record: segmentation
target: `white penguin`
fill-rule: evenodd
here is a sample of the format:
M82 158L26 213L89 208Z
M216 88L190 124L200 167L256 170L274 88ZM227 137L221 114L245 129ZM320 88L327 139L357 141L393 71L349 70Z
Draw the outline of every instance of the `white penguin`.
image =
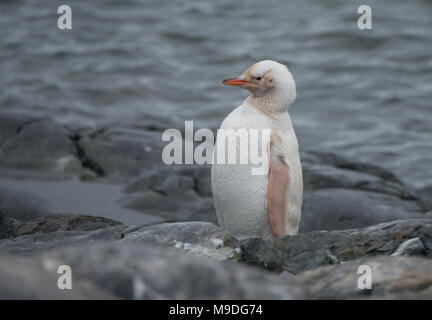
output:
M297 234L300 222L303 193L303 182L298 143L288 112L290 106L296 98L296 86L292 75L286 66L277 62L269 60L264 60L255 64L237 78L224 80L223 84L231 86L238 86L249 91L251 95L245 99L243 103L229 114L222 123L220 129L224 129L226 136L222 137L219 129L215 147L211 175L213 197L219 225L227 230L238 239L253 237L270 238ZM266 129L270 130L270 141L258 151L264 158L263 164L264 174L259 175L253 174L251 168L257 167L249 161L245 164L239 163L239 157L235 164L221 164L217 162L217 155L221 145L228 151L235 150L240 157L245 151L239 145L241 139L238 139L237 129L246 129L249 138L253 139L250 129ZM250 148L254 147L250 139Z

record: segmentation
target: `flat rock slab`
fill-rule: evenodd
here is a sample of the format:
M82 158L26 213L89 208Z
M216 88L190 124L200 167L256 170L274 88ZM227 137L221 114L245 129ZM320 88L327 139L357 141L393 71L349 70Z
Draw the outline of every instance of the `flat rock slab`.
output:
M57 283L59 276L57 272L58 265L48 258L31 258L5 254L0 254L0 300L7 300L15 299L24 300L38 300L42 299L59 300L69 300L82 299L86 300L93 299L101 300L112 299L119 299L116 296L95 286L92 282L86 279L76 279L73 276L73 290L59 290Z
M25 222L12 221L8 221L9 230L9 239L0 240L0 252L11 253L22 255L30 255L42 251L54 248L67 246L82 245L91 242L104 240L109 241L120 240L122 237L122 233L127 227L116 221L98 217L79 215L53 215ZM2 233L2 221L0 221L0 236Z
M133 243L138 243L150 245L164 245L172 247L198 255L203 256L210 257L217 260L238 260L241 255L239 242L225 230L210 223L202 222L186 222L182 223L167 223L142 227L128 233L126 229L124 239L120 242Z
M58 214L44 217L21 223L16 228L17 235L26 235L40 233L46 233L58 231L91 231L113 226L122 226L122 223L117 221L101 217L73 214Z
M174 249L163 247L153 247L123 243L99 243L83 246L57 249L39 254L21 261L21 265L31 277L27 278L29 282L19 281L23 286L22 291L26 290L29 286L34 287L42 265L48 265L54 270L60 265L68 265L72 268L74 283L90 283L107 294L125 299L298 299L303 297L303 290L294 276L281 279L276 275L246 265L217 261L180 252ZM0 267L4 264L11 255L0 255ZM39 296L45 297L44 291L39 289ZM0 271L0 283L3 283L2 271ZM56 286L56 280L49 285ZM8 270L14 267L8 265ZM23 277L20 273L17 277Z
M432 260L416 257L366 257L342 264L327 266L304 272L296 276L286 273L280 276L245 265L216 261L183 253L169 248L123 243L96 243L91 245L55 249L29 257L22 257L6 254L0 254L0 299L174 299L432 299ZM57 286L57 268L61 265L69 265L73 273L73 290L59 290ZM371 267L372 281L372 289L359 289L358 282L362 275L358 273L359 267L365 265Z
M110 227L88 232L64 231L60 231L49 233L44 233L17 237L17 238L1 240L0 243L0 252L11 253L21 255L29 255L55 248L74 246L82 246L88 244L89 242L104 241L113 241L121 239L121 234L125 227L119 226L115 227Z
M297 279L301 280L308 292L307 299L386 299L390 300L397 299L432 299L432 260L416 257L366 257L340 265L328 266L305 272L299 275ZM358 273L360 266L366 266L370 267L371 273L371 289L359 289L358 284L359 279L364 273Z
M269 269L280 271L284 270L293 273L298 273L325 265L336 264L360 258L365 256L390 255L404 242L409 239L418 238L422 241L426 256L431 256L432 244L432 219L414 219L389 222L361 229L354 229L335 231L316 231L270 240L264 240L256 238L241 241L242 253L242 258L245 262L262 266Z

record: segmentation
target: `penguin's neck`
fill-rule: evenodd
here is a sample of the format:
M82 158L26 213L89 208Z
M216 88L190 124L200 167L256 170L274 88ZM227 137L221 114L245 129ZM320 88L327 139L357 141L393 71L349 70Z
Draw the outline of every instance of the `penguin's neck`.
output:
M249 105L254 108L258 111L264 114L273 119L277 119L281 114L287 113L290 105L284 97L275 89L268 93L264 95L256 95L252 94L244 101Z

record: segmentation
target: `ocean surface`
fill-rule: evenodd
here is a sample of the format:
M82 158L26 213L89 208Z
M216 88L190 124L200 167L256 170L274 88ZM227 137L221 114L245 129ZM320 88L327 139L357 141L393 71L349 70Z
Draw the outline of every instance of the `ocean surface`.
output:
M247 1L211 0L192 1L118 0L65 1L1 0L0 8L0 110L14 110L21 113L51 116L59 122L96 126L108 123L140 123L166 127L184 127L184 120L195 120L195 127L216 128L225 116L247 96L247 92L223 86L220 80L238 75L256 61L263 59L275 59L288 65L296 80L298 97L291 109L292 118L299 137L301 148L334 151L371 163L378 164L392 170L410 185L419 188L432 184L432 0L359 1L251 0ZM362 3L372 6L373 30L357 29L357 9ZM57 27L57 7L65 3L72 7L72 30L61 31Z

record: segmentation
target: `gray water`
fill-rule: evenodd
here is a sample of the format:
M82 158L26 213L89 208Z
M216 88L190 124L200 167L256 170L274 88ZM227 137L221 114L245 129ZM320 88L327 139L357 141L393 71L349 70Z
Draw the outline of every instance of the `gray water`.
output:
M357 1L253 0L247 1L215 0L183 1L125 0L58 1L42 0L3 1L0 6L0 108L40 115L50 115L58 121L96 126L105 123L148 123L164 126L182 127L185 120L194 120L196 127L216 127L227 113L239 104L248 94L238 89L221 86L221 80L238 74L258 60L269 58L286 63L293 72L297 84L298 98L291 111L302 148L335 151L394 170L404 181L419 188L432 183L432 0ZM73 30L61 31L57 28L57 6L67 3L73 9ZM373 12L373 30L358 30L357 25L357 7L362 4L371 5Z

